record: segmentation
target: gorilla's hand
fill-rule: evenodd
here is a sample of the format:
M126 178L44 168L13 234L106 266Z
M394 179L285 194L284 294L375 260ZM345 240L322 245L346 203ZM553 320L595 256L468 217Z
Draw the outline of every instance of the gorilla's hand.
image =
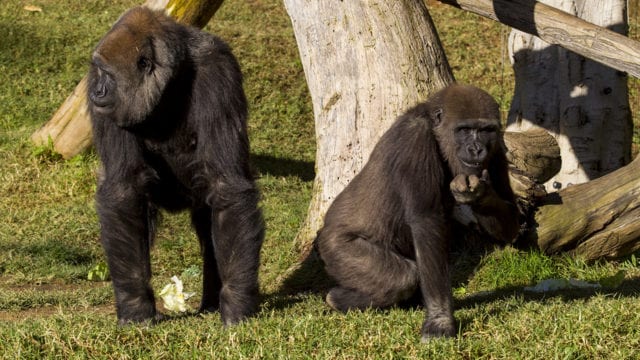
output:
M490 183L489 174L488 170L484 169L480 178L475 175L468 175L460 174L455 177L450 184L450 189L457 203L462 204L473 204L485 196L492 190Z

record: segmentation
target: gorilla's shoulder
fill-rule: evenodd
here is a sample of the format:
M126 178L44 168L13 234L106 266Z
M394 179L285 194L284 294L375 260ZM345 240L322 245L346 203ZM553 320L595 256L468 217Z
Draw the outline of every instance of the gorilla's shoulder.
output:
M430 104L426 102L422 102L412 107L399 117L394 124L391 129L398 129L395 131L407 131L402 129L411 129L412 132L422 132L431 130L433 126L431 116L431 108Z

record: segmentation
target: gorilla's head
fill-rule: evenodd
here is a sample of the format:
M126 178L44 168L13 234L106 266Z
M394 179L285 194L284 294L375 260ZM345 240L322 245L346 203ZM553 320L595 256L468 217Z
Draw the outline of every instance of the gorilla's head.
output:
M438 145L454 176L460 174L481 176L483 169L488 169L498 152L504 152L503 147L498 105L490 95L482 90L472 86L454 84L435 94L430 102L432 104L431 115L438 141Z
M107 117L115 121L118 126L129 127L143 122L157 106L168 84L175 76L185 57L184 45L178 39L174 23L163 15L144 7L136 7L125 13L99 42L92 56L89 74L88 94L90 102L89 107L92 113L101 117Z

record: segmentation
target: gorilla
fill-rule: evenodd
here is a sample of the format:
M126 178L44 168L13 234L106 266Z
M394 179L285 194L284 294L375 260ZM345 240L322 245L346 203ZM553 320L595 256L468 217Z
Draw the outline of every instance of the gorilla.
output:
M130 322L157 321L163 317L156 311L154 296L151 286L150 249L154 238L158 209L176 211L189 209L193 226L200 242L203 261L203 284L200 312L219 311L224 325L235 324L253 313L257 308L259 255L264 233L264 224L258 204L259 194L249 167L249 143L247 133L247 105L239 66L229 47L218 37L178 23L159 12L139 7L127 11L99 42L92 55L88 79L88 98L96 149L102 164L96 196L97 210L101 228L101 242L105 251L114 289L118 322L123 325Z
M440 336L454 336L456 332L449 269L449 255L457 213L470 213L477 227L488 237L501 242L512 242L519 230L517 211L507 172L508 168L500 125L498 105L490 95L475 87L453 83L400 116L375 146L366 165L337 197L326 213L324 225L318 234L316 245L327 272L338 283L326 295L328 305L338 311L391 306L417 295L423 299L427 314L421 330L423 341Z

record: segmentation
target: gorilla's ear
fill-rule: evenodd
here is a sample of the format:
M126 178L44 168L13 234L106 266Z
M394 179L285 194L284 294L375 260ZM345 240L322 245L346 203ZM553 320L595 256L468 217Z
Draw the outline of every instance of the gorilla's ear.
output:
M442 122L442 118L443 110L442 108L438 108L431 112L431 116L433 120L433 125L434 127L438 127Z

